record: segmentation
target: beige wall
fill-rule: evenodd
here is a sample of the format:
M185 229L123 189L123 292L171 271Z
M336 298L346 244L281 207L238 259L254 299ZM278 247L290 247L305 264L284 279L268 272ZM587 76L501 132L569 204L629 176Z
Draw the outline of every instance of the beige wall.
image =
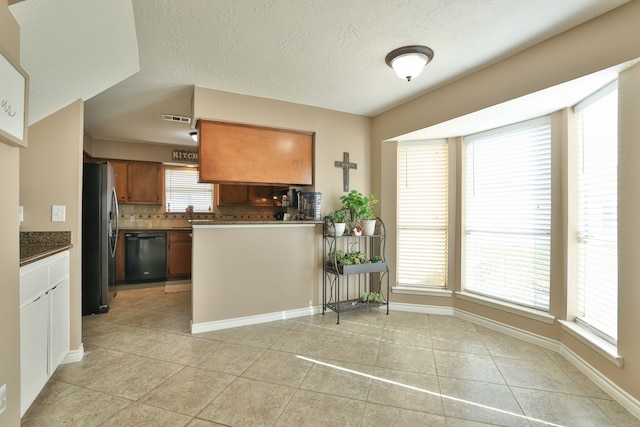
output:
M24 221L21 226L21 231L71 231L70 270L71 350L80 350L82 341L81 332L81 217L82 205L81 201L82 185L82 150L84 115L84 103L80 100L75 102L29 127L29 147L22 151L20 159L20 202L24 207ZM53 204L66 206L66 222L51 222L51 208Z
M0 330L0 385L7 384L7 407L0 417L0 425L6 426L20 425L20 348L19 283L19 226L17 212L19 201L19 166L20 149L6 145L0 141L0 199L4 205L0 211L0 233L2 240L0 247L0 271L2 275L0 282L0 325L4 325ZM9 11L7 0L0 0L0 48L5 54L9 55L17 62L19 56L19 26Z
M193 235L193 269L192 274L193 290L192 299L193 325L206 323L315 307L321 305L321 241L319 225L303 226L278 224L271 226L195 227Z
M344 151L350 152L350 161L357 163L357 170L350 170L350 188L358 190L366 194L371 189L370 170L371 158L369 141L370 118L307 106L262 98L240 95L203 88L195 86L194 91L194 119L208 119L267 126L271 127L315 132L315 167L314 176L315 190L323 193L322 215L340 207L339 198L343 193L342 170L334 166L335 160L342 160Z
M381 191L382 216L389 226L389 234L395 234L395 187L389 183L395 182L395 167L389 156L395 155L392 145L381 141L435 124L615 65L640 57L640 44L634 42L640 39L640 2L630 2L611 12L457 81L395 108L374 118L372 126L372 146L374 191ZM637 166L640 161L640 125L637 119L640 115L640 65L620 74L620 111L619 260L619 289L620 295L618 352L625 358L622 370L565 332L557 322L552 325L456 298L443 303L444 298L392 294L392 301L431 305L447 305L559 341L635 398L640 400L640 343L634 330L640 322L640 293L637 282L640 272L637 256L640 251L640 196L637 184L640 176ZM569 174L565 167L570 148L566 141L571 137L570 114L565 110L554 114L552 192L552 226L551 313L559 319L570 318L572 309L567 312L567 278L569 274L566 254L570 223L565 219L570 193L567 181ZM451 290L460 290L460 237L449 243L456 252L454 263L457 277L450 285ZM450 212L456 219L454 233L460 234L461 226L460 214L461 198L459 193ZM455 190L461 191L460 147L457 143L457 173L453 175ZM387 254L391 260L395 259L395 244L389 244Z
M89 145L85 142L85 151L93 157L98 158L127 160L165 162L172 162L172 153L174 149L190 151L197 151L197 147L174 146L165 144L146 144L131 142L97 140L93 140L91 146L91 150L88 151Z

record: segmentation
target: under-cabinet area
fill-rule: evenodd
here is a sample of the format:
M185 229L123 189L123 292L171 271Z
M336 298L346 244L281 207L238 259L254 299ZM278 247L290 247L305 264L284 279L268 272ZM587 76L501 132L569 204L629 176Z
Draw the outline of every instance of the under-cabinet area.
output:
M366 235L358 229L347 230L346 234L336 227L336 223L330 217L325 217L323 229L323 263L322 308L324 313L328 310L335 311L338 325L342 312L386 306L386 313L389 314L389 270L385 258L386 232L384 224L378 217L375 221L375 227L370 235Z
M148 281L158 281L187 279L191 278L192 240L192 229L166 230L150 229L146 230L119 230L116 254L116 282L121 283L136 283ZM159 259L161 259L162 265L158 267Z
M228 184L216 184L214 188L215 200L215 206L277 206L282 201L276 196L288 191L289 187L285 186L254 185Z

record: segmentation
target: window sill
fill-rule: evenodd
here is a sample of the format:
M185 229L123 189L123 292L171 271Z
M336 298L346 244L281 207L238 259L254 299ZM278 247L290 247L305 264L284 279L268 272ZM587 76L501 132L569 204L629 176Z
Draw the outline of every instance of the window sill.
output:
M623 366L623 358L617 352L617 347L593 333L582 327L575 322L571 321L559 320L562 329L596 352L621 369Z
M456 297L466 301L475 303L499 310L545 323L549 324L553 324L555 320L555 317L545 312L501 301L478 295L465 292L456 292Z
M453 292L444 288L429 287L411 286L404 286L400 285L392 288L393 293L401 294L418 295L424 296L443 297L452 297Z

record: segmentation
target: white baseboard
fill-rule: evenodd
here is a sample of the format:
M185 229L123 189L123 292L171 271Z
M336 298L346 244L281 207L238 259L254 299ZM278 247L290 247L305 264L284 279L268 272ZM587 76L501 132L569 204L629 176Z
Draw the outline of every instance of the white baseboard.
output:
M599 386L616 401L633 415L640 419L640 401L629 394L595 369L583 359L570 349L563 344L559 353L565 357L566 359L591 380Z
M455 316L468 321L508 335L540 346L557 352L560 352L560 344L558 341L548 338L505 324L470 313L456 308L455 312Z
M278 312L268 313L258 315L229 319L218 321L199 323L192 323L191 328L191 333L194 334L231 328L242 326L246 326L263 323L312 315L317 314L321 312L321 308L316 306Z
M390 314L394 311L414 312L418 313L440 315L453 315L454 311L453 307L417 304L399 303L391 302L389 306L390 310Z
M84 347L82 343L81 343L79 349L68 352L64 359L61 362L61 364L65 364L69 363L78 362L82 360L84 355Z

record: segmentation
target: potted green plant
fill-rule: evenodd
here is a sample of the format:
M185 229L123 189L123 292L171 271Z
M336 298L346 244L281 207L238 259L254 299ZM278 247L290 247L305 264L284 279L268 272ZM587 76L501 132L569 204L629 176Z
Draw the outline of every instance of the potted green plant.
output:
M334 236L342 236L344 233L348 219L347 212L343 209L332 212L328 216L333 223L334 231Z
M366 214L367 210L367 205L368 201L364 195L356 190L352 190L347 194L340 197L343 208L350 212L352 225L355 225L355 222Z
M375 234L376 218L374 209L374 205L380 201L374 194L370 193L368 197L365 197L365 207L364 212L361 218L361 222L363 227L363 234L368 236Z
M356 222L360 221L363 227L363 235L373 235L375 231L376 216L374 209L374 205L378 203L379 199L375 195L370 193L368 196L365 196L357 190L351 190L348 194L341 196L340 199L344 209L349 211L351 215L351 229L355 226Z
M375 303L380 304L384 303L384 299L380 293L376 292L366 292L360 298L361 302L366 303Z

